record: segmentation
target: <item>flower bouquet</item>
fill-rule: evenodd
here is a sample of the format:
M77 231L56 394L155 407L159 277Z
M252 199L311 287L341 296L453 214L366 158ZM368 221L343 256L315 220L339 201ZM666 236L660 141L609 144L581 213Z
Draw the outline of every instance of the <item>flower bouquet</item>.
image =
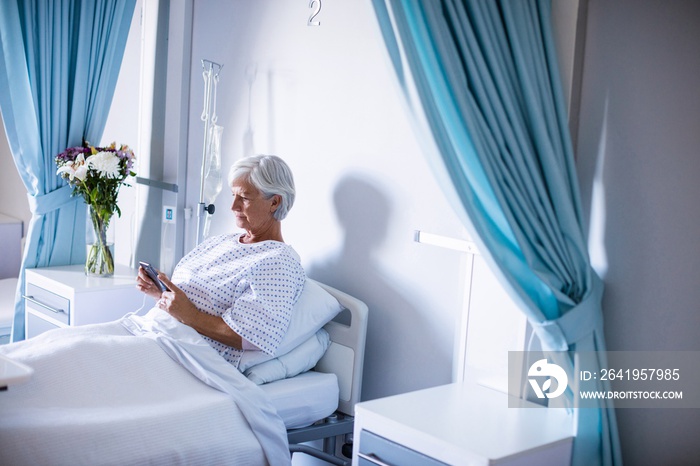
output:
M131 170L135 157L132 150L127 145L122 145L117 149L115 142L107 147L95 147L86 142L81 146L68 148L63 152L56 156L57 174L66 179L73 189L73 195L81 194L89 208L89 216L95 236L94 242L88 246L85 270L87 275L109 276L114 273L114 260L111 248L114 245L107 243L107 231L111 218L115 212L120 216L121 212L117 204L118 193L121 185L129 185L123 181L128 177L137 175Z

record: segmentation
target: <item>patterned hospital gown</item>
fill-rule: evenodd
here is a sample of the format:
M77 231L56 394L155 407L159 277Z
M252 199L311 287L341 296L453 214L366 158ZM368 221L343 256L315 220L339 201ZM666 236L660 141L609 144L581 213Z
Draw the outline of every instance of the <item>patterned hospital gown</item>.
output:
M172 282L183 290L192 303L201 311L221 317L240 336L266 353L273 356L285 333L290 321L293 306L301 294L305 280L305 274L298 255L290 245L276 241L266 241L250 244L239 243L240 234L214 236L204 241L184 257L177 265L172 277ZM223 344L204 336L207 341L227 360L237 368L243 351Z

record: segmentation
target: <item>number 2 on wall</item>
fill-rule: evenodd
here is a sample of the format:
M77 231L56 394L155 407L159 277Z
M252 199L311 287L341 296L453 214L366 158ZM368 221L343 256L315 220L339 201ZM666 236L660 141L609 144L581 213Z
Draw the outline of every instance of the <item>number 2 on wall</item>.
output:
M319 14L322 6L321 0L309 0L309 7L313 10L307 21L307 26L319 26L321 25L320 21L315 20Z

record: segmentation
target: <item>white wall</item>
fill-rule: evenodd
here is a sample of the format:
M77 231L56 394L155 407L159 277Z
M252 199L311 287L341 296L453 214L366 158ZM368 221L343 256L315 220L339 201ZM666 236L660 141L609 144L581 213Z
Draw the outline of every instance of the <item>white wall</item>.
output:
M579 171L586 208L590 212L593 183L598 180L596 195L603 212L590 223L595 227L591 237L596 253L596 262L604 273L606 289L603 303L607 343L609 350L700 350L698 331L700 327L698 272L700 268L700 250L697 246L700 218L697 213L700 199L700 159L697 154L700 143L700 93L697 78L700 74L700 3L693 1L590 0L586 38L578 152ZM697 410L619 409L617 413L625 463L634 465L696 464L700 455L700 417Z
M319 27L307 27L308 1L269 0L264 2L234 1L195 2L191 82L187 205L194 206L198 202L202 130L200 120L203 89L200 59L208 59L225 65L220 75L218 102L219 124L223 126L223 167L228 167L239 157L253 153L275 153L285 158L294 171L298 190L296 203L283 227L284 238L299 251L308 274L363 299L369 305L370 315L363 398L367 399L450 382L454 328L462 302L462 256L455 252L412 242L415 229L461 238L467 236L435 181L415 138L385 53L370 1L323 1ZM218 200L211 233L231 232L236 228L229 210L230 194L225 188Z

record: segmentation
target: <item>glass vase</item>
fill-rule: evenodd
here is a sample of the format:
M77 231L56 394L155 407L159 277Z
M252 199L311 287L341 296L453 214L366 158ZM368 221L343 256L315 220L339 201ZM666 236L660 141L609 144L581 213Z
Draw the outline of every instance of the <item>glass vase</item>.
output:
M107 277L113 275L114 271L114 244L113 240L110 236L109 225L113 212L100 211L89 205L86 229L86 256L85 271L86 275L91 276Z

